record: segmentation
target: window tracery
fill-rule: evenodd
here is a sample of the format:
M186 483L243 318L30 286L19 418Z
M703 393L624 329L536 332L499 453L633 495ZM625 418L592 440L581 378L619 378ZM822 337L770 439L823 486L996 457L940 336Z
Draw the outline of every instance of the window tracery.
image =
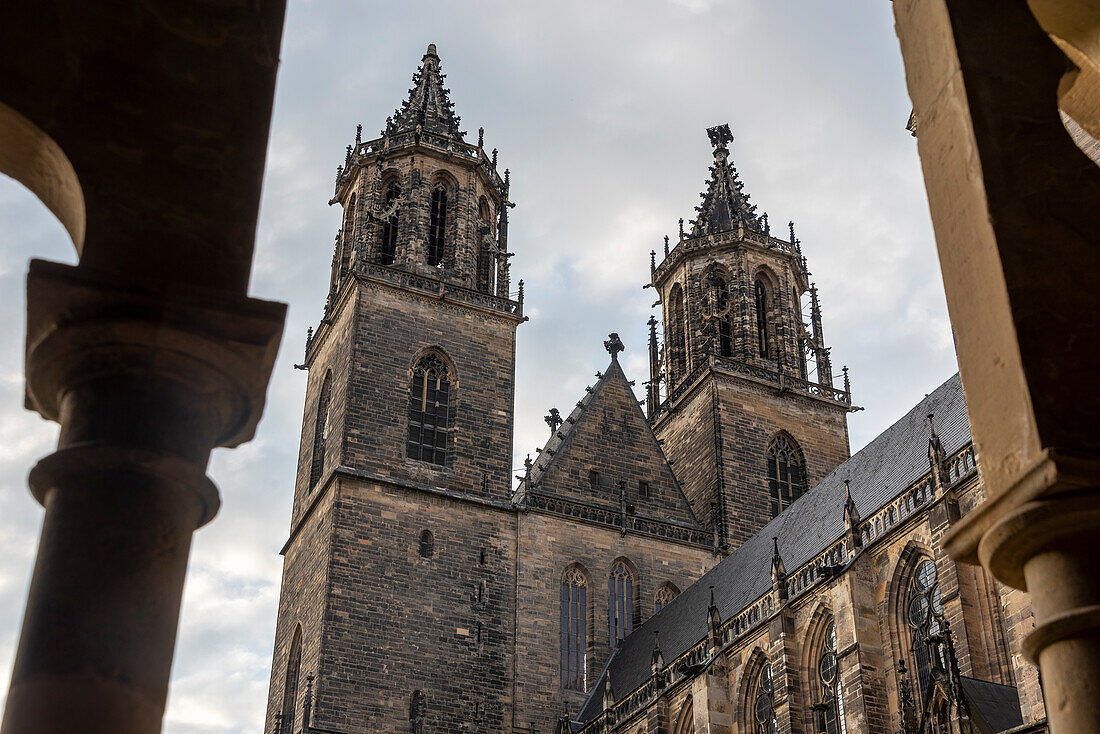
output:
M587 580L579 568L571 567L562 577L560 618L561 626L561 665L562 687L571 690L586 691L586 668L587 616L586 604Z
M926 557L917 563L911 578L908 593L908 601L905 608L906 625L909 629L910 649L917 684L919 701L923 704L928 694L928 688L933 670L938 668L946 670L946 653L939 638L945 627L942 593L935 563Z
M432 266L439 266L443 263L445 245L448 208L448 190L442 183L437 183L432 190L428 243L427 263Z
M767 455L767 466L771 514L773 518L788 507L806 491L806 475L804 458L801 451L793 440L784 434L780 434L773 439L768 448Z
M380 263L384 265L393 264L396 254L397 243L399 232L399 224L401 192L401 186L395 181L391 181L386 185L380 218L382 222L381 240L378 258Z
M754 734L776 734L778 727L778 722L774 707L774 689L771 666L766 661L760 670L754 698L752 702L752 718Z
M680 593L678 589L670 583L664 583L657 591L655 595L655 613L659 612L676 598Z
M451 380L447 366L437 354L429 353L418 362L411 379L408 430L407 454L410 458L441 466L445 465L450 414Z
M836 623L829 622L817 661L817 675L819 690L819 701L814 707L818 713L818 733L823 734L847 734L842 686L839 673L836 642Z
M612 566L608 577L609 597L609 638L612 645L616 645L632 632L634 620L633 608L634 594L634 580L633 575L623 560L615 562Z

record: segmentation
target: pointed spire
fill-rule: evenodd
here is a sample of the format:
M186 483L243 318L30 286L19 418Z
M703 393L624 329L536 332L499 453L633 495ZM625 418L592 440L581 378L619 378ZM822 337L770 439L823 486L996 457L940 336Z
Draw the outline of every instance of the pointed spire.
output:
M715 164L710 168L711 174L706 191L701 194L702 204L695 209L700 213L695 221L692 237L734 230L740 227L754 231L763 231L763 226L755 211L756 207L749 202L748 195L743 192L743 183L739 180L736 169L728 160L729 150L727 146L734 138L727 123L707 129L707 133L714 148Z
M658 676L665 666L665 664L659 641L659 630L654 630L654 645L651 657L651 672L653 676Z
M707 613L708 630L711 636L717 641L720 632L721 622L721 616L715 600L714 585L709 585L710 595L710 600Z
M655 271L656 267L655 259L656 254L655 250L651 250L650 254L651 264L650 262L651 268L651 275ZM667 237L666 242L667 244Z
M362 124L357 124L356 129L355 144L355 148L358 153L358 149L362 142Z
M946 453L940 439L935 430L934 423L934 414L930 413L927 415L930 431L928 450L929 463L934 487L938 493L946 485L944 467L946 460Z
M664 239L664 255L666 259L670 253L669 246L669 236L665 234Z
M478 142L477 144L479 149L484 148L484 127L479 127L478 132Z
M661 376L660 369L660 355L658 345L656 328L658 323L652 313L647 323L649 327L649 342L650 378L647 384L647 411L648 417L652 418L655 414L659 405L659 388Z
M449 137L461 141L464 135L459 129L460 119L453 111L453 106L448 97L448 90L442 85L445 75L441 73L440 61L434 44L430 44L413 78L413 84L408 97L387 124L386 134L391 135L415 131Z
M783 561L778 548L778 536L773 536L773 556L771 564L771 569L773 585L777 586L781 584L785 587L783 583L786 579L787 575Z
M862 536L860 532L861 517L859 513L851 493L850 484L850 479L845 479L846 496L844 508L844 515L846 531L848 551L853 554L857 549L862 548Z
M844 391L850 396L851 391L850 384L849 369L847 365L844 365L842 368L844 384Z
M559 717L555 730L555 734L572 734L572 730L567 701L563 705L563 712L561 717Z
M609 714L613 709L615 701L614 693L612 683L611 669L608 667L605 674L603 695L602 700L602 704L604 712Z

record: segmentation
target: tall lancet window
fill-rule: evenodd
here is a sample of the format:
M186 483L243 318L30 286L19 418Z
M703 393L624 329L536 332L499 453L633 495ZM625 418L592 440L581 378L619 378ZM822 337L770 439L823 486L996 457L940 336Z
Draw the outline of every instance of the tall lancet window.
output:
M786 435L780 434L773 439L768 448L767 455L767 465L771 516L776 516L803 494L806 489L806 478L804 458L796 443Z
M759 278L755 283L755 303L758 353L761 358L768 358L772 357L770 298L767 286Z
M444 246L446 233L448 196L446 187L442 184L436 184L432 192L429 230L427 263L435 267L442 263L444 256Z
M301 659L301 627L297 626L293 636L285 675L282 705L282 732L294 732Z
M561 626L561 665L562 687L571 690L586 691L587 610L586 605L587 581L580 569L571 566L562 577L560 618Z
M834 623L829 623L818 659L817 672L819 691L818 731L822 734L847 734L842 688L837 657L836 628Z
M616 645L632 632L634 619L634 578L626 563L620 560L615 562L612 567L608 578L609 594L609 637L611 645Z
M314 434L313 450L311 460L309 489L313 489L320 479L324 469L325 458L329 428L329 409L331 386L331 369L325 375L318 400Z
M407 454L410 458L441 466L445 464L449 422L449 410L451 386L451 379L446 365L438 355L429 353L420 360L413 371L410 387L410 397Z
M357 198L353 192L344 213L344 221L340 236L340 240L337 245L332 268L332 274L330 280L330 290L335 290L340 281L345 263L354 248L354 221Z
M754 734L776 734L778 727L778 721L773 702L774 689L772 673L770 665L766 661L761 668L755 688L755 695L751 697L753 730Z
M396 182L391 182L386 186L383 201L381 217L383 221L378 259L381 264L388 265L393 263L395 259L399 230L399 202L401 195L401 186Z
M684 312L683 292L681 287L677 282L670 291L668 314L668 356L671 384L667 387L671 388L679 378L683 377L686 372L687 363Z
M717 320L717 353L721 356L727 357L732 355L732 332L729 312L729 285L718 273L711 273L708 280L709 297L713 303L714 309L714 316Z
M933 641L943 630L941 620L943 616L942 593L937 581L937 569L932 559L924 558L917 563L910 580L906 610L906 618L910 639L910 648L918 692L918 698L923 705L933 668L946 669L946 656L941 644Z

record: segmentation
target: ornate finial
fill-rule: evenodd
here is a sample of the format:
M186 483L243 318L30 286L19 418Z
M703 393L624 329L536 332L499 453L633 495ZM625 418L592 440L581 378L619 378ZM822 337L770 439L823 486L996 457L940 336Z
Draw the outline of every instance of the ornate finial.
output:
M544 416L544 420L550 428L551 436L552 436L556 433L558 428L563 422L559 410L555 407L549 408L549 415Z
M484 138L484 128L479 126L478 135L478 149L483 148Z
M520 280L518 283L518 293L517 297L518 303L522 305L524 301L524 281Z
M684 219L681 217L679 220L679 240L683 242L684 236Z
M659 641L659 630L654 630L654 644L651 656L651 672L656 677L664 667L664 660Z
M361 145L362 139L362 124L357 124L356 131L355 141L355 145L356 149Z
M761 215L761 219L764 231L765 234L770 236L770 227L768 219L768 215L766 212Z
M616 333L610 333L608 340L604 340L604 348L611 354L613 361L617 361L617 357L618 353L624 351L625 348L618 334Z
M656 253L655 250L651 250L650 254L651 258L651 273L655 271L656 266L655 261L655 257ZM666 240L667 243L667 237Z
M664 256L667 258L670 252L669 247L669 236L665 234L664 239Z
M427 47L426 56L430 55L434 56L437 55L437 51L435 43L430 43Z
M844 380L844 387L845 393L850 395L851 391L850 384L849 371L846 365L841 368L842 369Z
M790 237L790 241L792 245L796 242L795 230L793 220L790 220L788 224L789 226Z
M505 183L505 191L507 192L510 186L510 169L505 169L505 175L504 179ZM495 155L494 158L494 168L496 167L495 160Z
M727 145L734 139L732 133L728 124L723 124L706 129L711 145L715 147L716 151L726 149Z
M338 164L337 169L336 178L336 182L338 185L343 174L343 166Z
M346 153L345 168L350 169L350 165L352 156L352 145L347 145L346 148Z
M498 149L494 148L491 155L492 165L493 169L496 169L498 165Z
M714 590L715 586L713 585L709 585L710 597L710 602L709 607L716 607L715 601L715 597Z
M303 719L302 723L307 731L310 726L313 701L313 689L314 675L311 673L307 675L306 684L307 683L305 697L303 704Z

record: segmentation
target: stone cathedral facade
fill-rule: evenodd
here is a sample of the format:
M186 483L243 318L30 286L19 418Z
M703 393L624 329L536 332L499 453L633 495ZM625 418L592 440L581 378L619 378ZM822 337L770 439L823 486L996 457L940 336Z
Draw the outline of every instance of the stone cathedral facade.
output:
M308 336L303 366L308 372L300 456L285 556L265 733L467 732L672 734L1040 731L1045 715L1036 673L1018 648L1032 621L1027 596L1001 586L978 567L958 565L939 549L939 536L983 498L960 382L954 376L862 450L850 457L846 418L853 408L847 373L837 380L824 338L820 302L792 224L781 238L750 202L730 158L731 133L724 124L708 131L715 158L697 214L651 263L651 285L659 296L663 319L650 319L650 369L642 402L617 360L624 346L614 333L605 341L609 363L571 409L547 414L549 438L515 485L512 473L515 345L523 315L523 283L510 274L509 173L498 169L497 152L467 141L450 101L435 46L428 46L407 99L376 138L348 146L332 199L344 212L322 321Z

